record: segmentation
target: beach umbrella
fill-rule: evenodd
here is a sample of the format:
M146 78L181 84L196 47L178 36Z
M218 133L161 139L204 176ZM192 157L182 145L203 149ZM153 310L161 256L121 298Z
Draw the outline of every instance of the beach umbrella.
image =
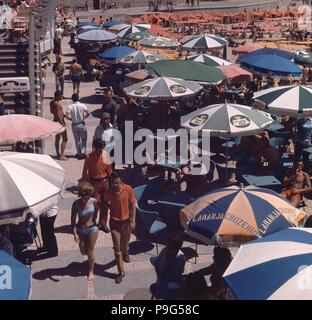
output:
M110 32L106 31L102 29L96 29L86 32L83 33L77 36L80 41L91 42L109 42L114 41L117 39L116 35Z
M165 100L176 99L181 97L192 96L197 94L202 90L202 86L194 82L173 78L160 77L146 80L142 82L138 83L124 89L128 96L134 97L142 99Z
M0 144L11 144L19 142L27 142L45 138L51 136L58 134L64 131L65 129L60 123L51 121L47 119L36 116L28 115L13 114L11 115L5 115L0 117Z
M165 58L160 55L156 53L151 53L146 51L140 50L133 52L126 56L120 59L119 62L125 64L145 64L152 63L159 60L164 60Z
M286 86L276 87L260 91L255 93L253 97L254 102L254 106L260 109L264 109L269 112L273 114L296 117L311 117L312 113L312 87L305 86L299 85L294 85L290 86Z
M172 40L172 39L160 36L152 36L150 37L139 41L139 45L143 46L141 47L160 48L174 48L178 46L179 46L179 42L175 41L177 40Z
M101 59L106 60L115 60L120 59L136 51L136 50L128 46L118 46L108 49L101 54L100 57Z
M267 236L273 233L286 228L299 225L305 217L305 213L294 207L279 194L271 190L252 186L244 187L233 186L215 190L199 198L194 202L180 211L180 219L187 233L193 237L202 241L207 244L234 245Z
M141 32L148 30L149 29L144 26L138 25L132 25L123 29L117 34L118 38L123 39L125 39L130 35Z
M123 24L122 22L115 20L110 20L112 21L105 22L103 25L103 27L106 27L107 28Z
M303 65L312 66L312 55L306 52L300 52L302 51L298 52L294 55L294 62L298 64Z
M221 37L215 35L207 34L204 34L197 36L189 40L188 40L182 44L182 49L189 50L212 50L221 49L228 44L227 40Z
M312 228L288 228L275 233L261 239L256 240L242 246L241 247L223 276L232 293L240 300L312 300L311 279L312 251Z
M79 29L79 34L80 34L94 30L103 30L102 28L90 27L85 27L87 28L83 28Z
M2 152L0 154L0 224L14 223L24 221L28 211L36 218L55 204L62 190L64 182L64 170L50 156L26 153Z
M224 137L247 136L256 134L265 130L269 125L273 123L273 120L269 114L243 105L226 103L213 105L202 108L182 117L181 120L181 126L188 129L203 130L208 130L212 136Z
M229 65L219 66L218 69L221 70L224 75L230 82L235 83L249 82L253 80L253 74L237 65L231 64L233 65Z
M242 66L248 69L252 72L257 74L261 74L275 76L288 79L290 75L294 78L300 79L302 75L302 70L295 64L288 59L278 55L274 54L252 54L248 55L241 56L240 62Z
M124 23L116 25L115 25L111 27L107 28L111 31L114 32L118 32L124 29L125 28L129 27L131 25Z
M88 21L86 22L81 22L78 24L76 26L77 29L85 27L93 27L100 28L101 26L100 24Z
M232 53L235 55L239 55L251 53L264 48L262 45L255 43L251 43L253 44L246 44L232 49Z
M270 48L263 48L244 55L238 58L238 60L248 57L254 56L257 55L270 55L270 56L274 55L280 57L285 58L289 60L293 59L294 55L294 53L285 50Z
M139 32L131 34L126 37L126 40L138 42L136 41L140 41L147 38L151 36L149 32L147 31L142 31L144 32Z
M225 80L225 77L221 71L215 67L211 67L207 65L198 63L193 61L177 60L163 60L147 65L146 68L150 75L154 77L161 76L171 77L178 78L186 80L194 81L205 84L215 85L219 84Z
M1 271L0 273L1 285L5 284L5 289L0 288L0 300L29 300L31 288L31 271L30 267L23 264L5 252L0 250L0 261Z
M232 63L226 60L215 56L204 54L200 54L198 55L194 55L187 57L188 62L189 61L193 61L201 63L208 65L212 67L225 66L232 65Z
M125 81L127 81L131 83L137 83L144 80L148 78L149 76L148 72L144 69L140 69L142 70L137 70L129 73L125 75Z

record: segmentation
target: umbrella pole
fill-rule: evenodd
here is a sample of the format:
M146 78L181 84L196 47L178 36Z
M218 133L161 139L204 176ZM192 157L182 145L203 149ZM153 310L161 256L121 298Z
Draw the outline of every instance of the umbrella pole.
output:
M33 149L35 154L36 154L36 150L35 141L33 140L32 144L33 142Z
M226 137L226 184L228 181L228 137Z

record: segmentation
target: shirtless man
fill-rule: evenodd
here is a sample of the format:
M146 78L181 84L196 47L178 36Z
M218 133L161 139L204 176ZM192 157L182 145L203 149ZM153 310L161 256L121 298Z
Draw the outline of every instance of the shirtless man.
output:
M66 127L65 120L65 114L64 114L62 106L60 102L62 100L63 96L61 92L60 91L56 91L54 97L54 101L53 99L50 103L50 111L54 118L53 121L55 122L59 122L62 126ZM58 159L64 161L68 160L65 156L65 150L68 139L67 134L67 130L65 129L66 130L61 133L55 136L55 144L56 152ZM62 136L61 153L59 150L60 139Z
M73 92L79 94L80 86L80 84L83 72L82 70L82 66L79 64L78 63L76 58L74 58L72 62L72 64L70 68L70 73L73 86Z
M311 183L309 175L302 170L304 165L302 160L296 161L296 163L294 168L288 171L282 183L287 187L280 193L284 196L288 198L295 207L297 207L302 199L302 194L312 191Z

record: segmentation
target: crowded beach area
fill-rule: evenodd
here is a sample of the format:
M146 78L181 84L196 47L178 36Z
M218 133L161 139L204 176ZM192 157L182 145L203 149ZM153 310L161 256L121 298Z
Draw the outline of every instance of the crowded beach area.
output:
M164 301L237 300L311 300L312 222L312 6L304 1L251 1L247 5L239 1L142 1L132 2L82 1L38 1L0 1L0 300L160 300Z

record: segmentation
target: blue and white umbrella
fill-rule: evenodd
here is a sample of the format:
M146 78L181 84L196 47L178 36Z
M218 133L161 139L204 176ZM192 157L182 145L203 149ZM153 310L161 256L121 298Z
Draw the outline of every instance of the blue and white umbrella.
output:
M305 213L294 207L280 195L272 190L250 186L245 188L234 186L232 187L224 188L213 191L204 196L199 198L193 203L181 210L180 215L182 224L185 228L187 233L196 238L208 244L214 243L225 244L235 244L257 239L267 236L282 229L298 225L305 217Z
M113 61L119 59L120 59L136 51L136 50L128 46L118 46L111 48L104 51L100 56L101 59L109 61Z
M24 265L8 254L4 251L0 251L0 300L29 300L30 293L31 287L31 272L30 268Z
M110 20L112 21L105 22L103 25L103 27L110 28L108 27L112 27L114 26L123 24L123 22L116 20Z
M94 29L87 32L85 32L79 35L78 38L80 41L91 42L109 42L117 40L117 36L111 32L99 29Z
M101 26L100 24L88 21L86 22L82 22L76 25L76 27L77 29L88 26L93 27L100 28Z
M241 247L230 265L223 276L227 284L237 299L242 300L312 300L312 228L307 228L303 229L299 228L291 228L282 230L264 238L253 241Z

